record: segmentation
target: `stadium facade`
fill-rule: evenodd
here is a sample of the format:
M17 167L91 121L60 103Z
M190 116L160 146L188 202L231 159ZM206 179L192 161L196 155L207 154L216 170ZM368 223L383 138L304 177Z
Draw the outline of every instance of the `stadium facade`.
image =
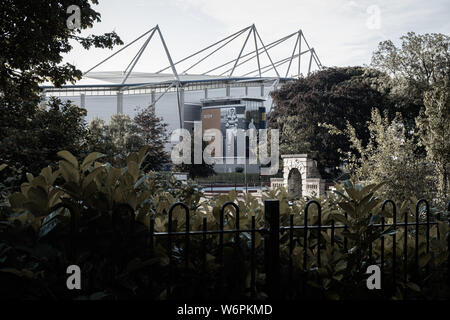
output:
M138 109L151 106L155 109L156 115L162 118L168 124L169 132L182 127L192 131L194 122L202 121L204 127L224 130L226 125L225 121L227 113L234 112L239 119L239 128L246 129L250 126L265 128L266 115L270 112L272 105L270 92L278 88L284 83L302 75L302 57L306 56L307 73L323 68L314 48L310 47L302 31L298 31L265 45L256 27L252 25L214 43L178 61L174 62L159 26L156 26L105 59L83 74L83 78L74 84L56 88L50 84L42 85L45 98L56 96L63 100L70 100L75 104L88 109L87 121L98 118L108 121L113 114L126 114L132 117ZM136 65L145 53L151 40L158 35L170 66L155 72L138 72L134 71ZM191 69L200 65L240 37L246 39L237 57L221 62L218 66L203 72L189 73ZM121 53L139 41L145 41L124 71L96 71L115 56ZM271 57L272 50L290 40L295 40L294 48L290 47L285 57L276 60ZM254 62L256 69L238 76L237 72L242 66ZM186 70L180 73L177 68L186 63L190 63ZM231 167L226 168L216 168L220 171L235 170ZM280 73L283 66L286 71L284 77ZM267 60L267 65L262 65L263 57ZM296 75L289 76L290 72ZM253 50L247 50L251 46Z

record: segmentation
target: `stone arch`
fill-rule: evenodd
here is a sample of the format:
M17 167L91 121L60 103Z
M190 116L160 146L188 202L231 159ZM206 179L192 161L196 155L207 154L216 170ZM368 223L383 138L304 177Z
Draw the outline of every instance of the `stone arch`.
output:
M316 196L320 196L325 194L325 181L321 178L315 161L306 154L295 154L291 155L282 155L283 163L283 184L288 191L294 194L296 198Z
M297 168L293 168L289 171L288 178L288 192L292 194L297 198L301 198L302 196L302 176L300 172Z

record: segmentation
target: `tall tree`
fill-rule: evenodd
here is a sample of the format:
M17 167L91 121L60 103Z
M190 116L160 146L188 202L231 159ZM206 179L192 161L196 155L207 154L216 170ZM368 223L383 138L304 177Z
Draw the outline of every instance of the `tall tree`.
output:
M389 76L377 70L360 67L349 67L347 68L330 68L317 72L306 78L302 78L285 84L282 88L272 93L274 101L274 107L269 117L269 127L280 129L280 143L281 153L311 153L318 160L319 168L324 176L334 176L339 173L340 159L338 150L348 151L350 146L348 141L335 136L330 135L327 129L319 125L324 122L332 124L341 129L345 128L347 121L353 124L359 135L365 142L369 139L369 133L365 122L371 118L371 109L376 106L392 111L393 107L389 97Z
M387 72L392 76L394 85L392 92L397 96L396 104L405 108L409 115L407 124L411 132L415 132L421 146L426 153L427 159L434 164L438 178L439 199L446 201L448 194L448 164L450 160L450 147L448 140L450 117L449 97L450 87L450 36L436 33L420 35L410 32L401 38L401 46L397 47L390 40L380 43L378 50L374 54L372 60L372 66L376 68Z
M425 148L428 159L434 164L438 179L437 185L438 191L438 198L444 203L448 198L449 193L450 153L450 86L448 80L441 86L437 86L433 89L427 92L424 100L425 108L416 119L420 144Z
M385 183L380 191L383 197L395 200L398 204L412 197L434 199L434 182L431 178L433 169L423 156L417 153L417 145L412 137L407 134L407 129L399 112L392 119L386 113L382 114L375 107L372 112L371 119L366 123L370 134L370 139L364 143L350 122L348 122L345 129L341 130L332 125L323 125L334 135L342 137L351 143L350 151L345 153L341 152L342 159L345 164L345 171L349 173L355 182L363 181L376 184Z
M173 170L181 172L185 172L189 174L189 178L193 179L201 177L206 177L211 176L215 174L214 166L206 163L202 157L202 164L195 164L195 156L194 152L195 148L195 144L194 133L191 136L191 164L184 164L173 166ZM209 143L205 141L202 141L202 151L207 147Z
M0 163L6 162L11 167L24 166L24 172L43 167L56 157L56 151L68 149L77 154L74 142L79 142L79 134L83 130L85 111L55 99L39 108L40 94L39 84L49 80L57 87L69 82L73 82L80 78L83 73L70 63L63 63L63 55L73 50L73 41L81 43L84 48L110 48L122 42L115 32L98 35L84 36L83 31L101 21L100 14L93 9L92 4L97 4L98 0L56 0L48 1L2 0L0 4L0 128ZM80 7L80 24L78 29L69 28L67 22L71 16L67 12L68 8L74 5Z
M79 42L86 50L92 47L103 48L111 48L115 45L123 43L115 32L98 35L81 36L83 30L93 27L94 23L102 22L100 14L94 10L91 4L98 4L98 0L58 0L50 1L2 0L0 6L0 91L7 102L12 102L15 106L18 98L27 101L32 98L39 99L39 83L49 80L57 86L61 86L67 82L72 82L80 78L82 74L75 66L69 63L62 64L63 55L71 51L73 47L71 41ZM76 29L69 29L67 23L70 16L67 12L68 8L75 5L81 9L80 16L80 26Z
M44 106L36 106L33 115L23 120L25 123L19 127L12 124L8 125L2 126L1 134L4 138L0 140L0 163L7 163L10 169L15 173L20 172L22 175L17 176L17 180L11 181L11 185L15 186L19 185L27 172L38 174L42 168L56 163L59 159L56 153L62 150L67 150L75 154L83 154L84 150L84 142L87 131L85 120L86 110L78 107L68 102L61 102L59 99L53 98ZM11 117L11 123L17 118Z
M148 155L142 167L146 170L156 170L161 169L163 164L169 162L169 158L167 153L165 150L165 146L168 139L167 124L163 120L163 119L156 116L154 108L148 107L139 111L134 118L134 122L137 126L139 131L139 135L145 145L149 146Z
M436 33L420 35L413 32L410 32L401 37L401 45L397 46L390 40L385 41L380 43L378 48L373 54L371 66L389 74L393 79L393 89L392 93L397 105L404 110L403 115L408 117L404 120L409 120L410 124L414 125L414 118L418 115L420 110L424 105L424 94L435 86L449 78L450 68L450 37L447 35Z
M156 117L154 110L149 107L138 112L134 119L122 114L113 115L108 123L100 119L94 119L89 126L89 133L87 139L90 152L98 151L107 155L106 160L118 166L125 165L125 161L130 152L137 152L144 146L149 146L148 154L142 168L147 171L150 170L161 170L163 164L169 161L168 155L165 150L165 144L167 140L167 124L163 122L161 118Z

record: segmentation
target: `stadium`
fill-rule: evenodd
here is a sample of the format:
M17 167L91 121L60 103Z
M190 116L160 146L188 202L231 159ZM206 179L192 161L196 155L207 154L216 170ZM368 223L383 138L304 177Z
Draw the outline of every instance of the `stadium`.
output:
M84 73L82 78L74 84L56 88L49 84L42 85L44 98L55 96L69 101L88 110L87 121L98 118L108 121L113 114L125 114L133 117L138 108L153 107L157 116L167 123L169 131L180 128L192 130L194 122L200 121L209 128L225 129L223 119L232 107L241 119L238 127L246 130L252 121L257 124L257 128L265 128L266 115L270 112L272 105L270 92L278 88L284 83L323 67L313 47L309 45L302 30L294 32L269 43L265 43L255 25L251 25L205 47L180 60L174 60L159 26L157 25L128 44L102 60ZM135 67L145 55L152 51L158 45L163 49L168 66L149 72L135 72ZM119 54L133 57L123 71L102 71L102 68ZM215 66L210 61L234 44L238 44L236 57L222 56ZM256 117L246 115L257 112ZM158 37L160 41L153 41Z

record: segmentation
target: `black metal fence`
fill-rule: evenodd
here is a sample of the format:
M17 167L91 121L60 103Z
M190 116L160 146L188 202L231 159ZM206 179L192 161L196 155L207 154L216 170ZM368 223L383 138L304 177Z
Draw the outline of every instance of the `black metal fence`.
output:
M288 240L289 256L287 264L288 276L288 283L291 284L295 273L293 257L294 243L294 237L296 233L303 237L303 259L304 273L303 284L307 282L308 272L306 268L309 257L307 252L308 244L308 234L315 232L318 236L324 231L330 231L331 247L339 240L345 252L349 250L347 236L337 237L337 233L348 230L348 224L337 224L332 220L330 224L322 225L322 209L320 203L314 200L308 202L304 210L303 219L303 225L294 225L294 215L290 216L288 225L280 226L280 204L278 200L266 200L264 204L264 227L256 228L256 216L251 216L251 229L240 228L240 208L234 203L228 202L223 205L220 211L219 230L207 230L207 217L203 217L202 230L191 230L190 211L187 205L182 203L176 203L171 206L168 215L168 232L155 232L155 220L151 218L150 227L150 246L153 251L156 238L165 237L169 259L169 281L167 285L167 298L171 297L171 281L173 277L174 260L173 245L174 241L184 237L183 260L187 268L190 260L190 243L192 237L200 237L202 261L200 273L206 272L207 251L206 242L207 236L218 235L217 260L220 265L220 283L222 288L224 281L224 234L234 234L234 246L239 248L242 233L250 234L250 285L251 297L255 298L256 286L256 272L257 262L255 258L256 244L256 234L259 233L264 239L264 265L266 286L265 290L270 298L277 299L289 288L282 288L280 277L281 268L287 266L281 265L280 250L280 235L288 234ZM404 299L407 293L408 271L413 267L419 268L419 236L421 227L425 235L425 246L426 253L430 253L430 232L433 227L437 229L437 241L446 236L440 234L438 223L441 217L431 215L429 203L423 199L416 204L415 221L408 221L408 214L404 214L404 221L398 221L397 208L393 201L387 199L382 206L383 210L388 210L389 205L392 212L392 223L386 223L384 216L380 222L371 226L382 231L389 229L404 230L403 248L398 248L396 231L379 238L381 251L376 264L380 266L382 282L388 272L393 286L400 282L404 282ZM186 222L184 232L173 232L173 214L175 209L180 207L184 210ZM235 212L235 228L231 230L225 230L225 209L231 207ZM322 264L322 252L325 246L320 235L316 239L315 265L320 268ZM408 238L412 233L415 237L414 266L408 265ZM386 271L386 237L392 237L392 250L390 268ZM307 224L311 206L317 206L317 222L314 226ZM447 274L447 282L450 278L450 257L448 261ZM397 257L397 251L403 249L403 257ZM450 250L450 237L448 237L447 254ZM369 249L369 256L372 257L372 243Z

